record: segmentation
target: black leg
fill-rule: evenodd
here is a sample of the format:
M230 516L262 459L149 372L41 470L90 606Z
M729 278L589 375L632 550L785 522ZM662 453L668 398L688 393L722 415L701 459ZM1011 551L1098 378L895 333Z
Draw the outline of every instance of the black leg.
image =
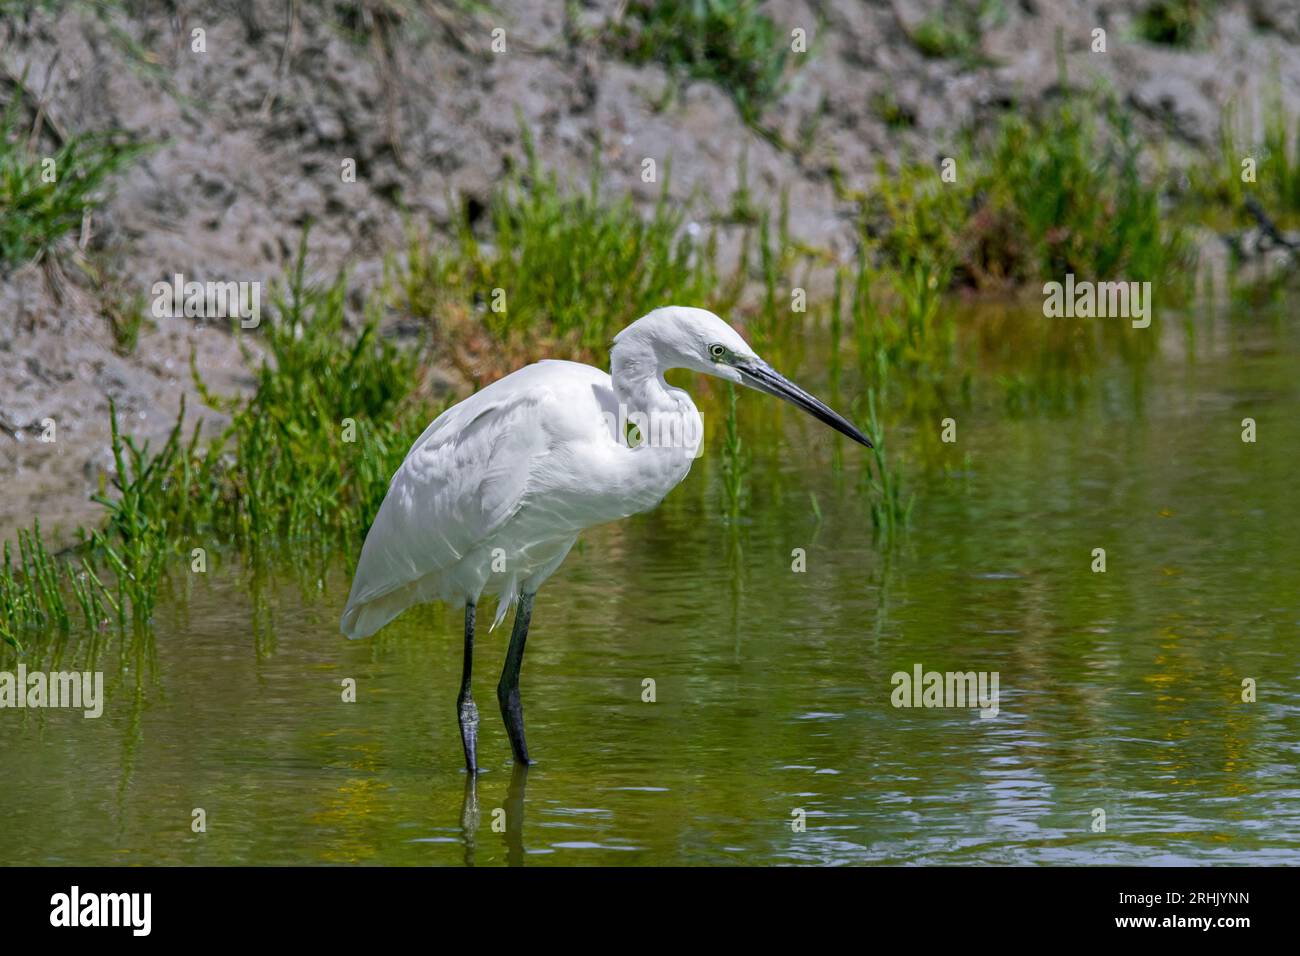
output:
M534 595L525 593L520 597L504 668L497 689L498 699L516 762L525 765L530 763L525 740L523 715L519 692L519 678L533 603Z
M458 715L467 769L470 774L477 774L476 741L479 720L478 712L471 693L471 677L474 640L475 604L467 601L465 612L463 672L461 686L457 702Z

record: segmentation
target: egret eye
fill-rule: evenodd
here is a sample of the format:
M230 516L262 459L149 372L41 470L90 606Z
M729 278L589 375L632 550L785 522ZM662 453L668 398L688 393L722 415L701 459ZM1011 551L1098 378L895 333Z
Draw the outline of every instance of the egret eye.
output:
M721 360L726 353L725 347L720 344L712 344L708 349L710 357L716 362Z

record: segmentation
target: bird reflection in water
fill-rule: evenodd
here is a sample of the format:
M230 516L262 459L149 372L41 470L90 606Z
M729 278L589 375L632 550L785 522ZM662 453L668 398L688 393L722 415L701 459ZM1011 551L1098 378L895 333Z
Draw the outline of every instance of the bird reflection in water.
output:
M507 866L522 866L524 861L523 831L526 787L529 768L527 764L515 763L504 801L504 832L507 854ZM479 775L467 773L461 812L461 827L465 866L474 866L477 847L477 834L481 819L478 789Z

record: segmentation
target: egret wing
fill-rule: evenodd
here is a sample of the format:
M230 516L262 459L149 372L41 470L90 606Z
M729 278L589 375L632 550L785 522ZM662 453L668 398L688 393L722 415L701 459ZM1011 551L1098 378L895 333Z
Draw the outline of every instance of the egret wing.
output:
M445 412L419 438L396 473L364 544L341 628L350 637L369 636L413 601L397 604L380 600L452 565L493 533L519 509L527 492L534 458L547 452L547 431L542 420L552 392L542 384L521 388L496 388L509 382L509 376Z

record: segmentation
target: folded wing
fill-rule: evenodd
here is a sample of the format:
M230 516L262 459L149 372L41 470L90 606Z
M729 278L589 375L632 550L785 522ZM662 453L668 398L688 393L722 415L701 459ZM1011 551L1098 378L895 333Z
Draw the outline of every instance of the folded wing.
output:
M510 383L510 375L442 413L418 439L395 474L363 547L340 628L348 637L359 638L374 633L437 583L437 576L448 571L469 552L484 542L518 510L527 495L533 460L547 452L548 434L543 418L553 394L543 383Z

